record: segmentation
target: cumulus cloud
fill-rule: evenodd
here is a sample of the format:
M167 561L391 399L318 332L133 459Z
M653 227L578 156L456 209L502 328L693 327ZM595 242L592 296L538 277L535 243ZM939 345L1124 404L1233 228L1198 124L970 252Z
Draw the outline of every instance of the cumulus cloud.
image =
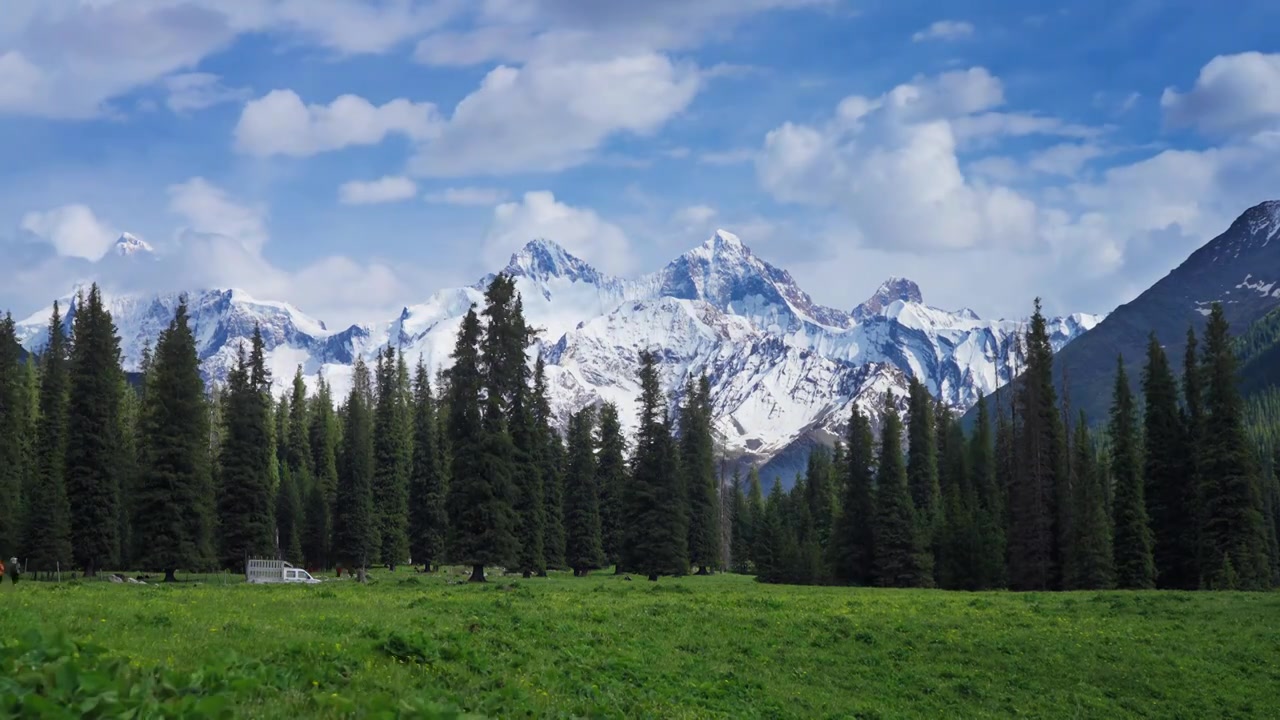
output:
M0 29L0 46L9 50L0 55L0 113L79 119L105 113L111 99L198 64L204 58L224 48L244 33L267 32L302 40L339 53L384 53L406 39L431 31L457 14L463 5L449 0L400 0L372 3L362 0L242 0L231 4L222 0L118 0L107 2L83 2L79 0L5 0L5 21Z
M472 28L465 30L446 30L433 33L418 42L414 55L422 63L446 66L476 65L491 62L524 62L532 60L603 59L614 56L688 49L726 34L745 18L767 11L832 6L835 0L651 0L643 3L609 2L584 3L579 0L489 0L477 4Z
M621 274L633 270L633 259L629 240L620 228L602 219L592 210L573 207L558 201L550 191L526 192L520 202L503 203L494 209L493 218L485 240L485 259L490 266L501 267L510 255L532 239L543 238L555 241L571 253L608 272Z
M213 235L235 240L254 252L260 251L268 238L266 226L267 212L262 205L245 205L234 200L222 189L214 185L202 177L194 177L186 181L170 186L168 190L170 202L169 209L186 221L185 229L200 234Z
M981 311L1009 312L1010 303L1044 293L1054 311L1107 311L1151 285L1198 247L1223 231L1244 209L1275 196L1280 183L1280 132L1250 123L1236 124L1224 143L1203 149L1165 150L1124 163L1102 160L1114 151L1097 137L1106 130L1073 125L1055 118L997 110L1003 99L992 80L972 72L945 83L921 78L874 98L854 97L843 100L825 123L785 123L767 134L756 166L760 185L779 200L833 211L819 222L825 227L801 231L824 239L817 246L786 260L802 280L820 289L846 288L833 268L857 267L874 274L907 274L927 285L930 296L943 305L971 304L973 286L984 287ZM1006 150L969 161L964 155L985 142ZM1243 115L1260 121L1268 117L1264 104ZM1002 146L1008 138L1043 137ZM1072 141L1043 144L1055 135ZM961 249L965 252L937 253L937 249ZM1207 66L1201 77L1213 77Z
M119 231L97 218L90 208L80 204L64 205L45 212L29 212L22 218L21 227L28 232L48 242L61 256L80 258L95 261L105 255L119 235Z
M450 187L438 192L429 193L425 196L425 200L431 203L464 206L489 206L496 205L504 200L507 196L507 191L498 188L476 187Z
M435 106L430 103L414 103L406 99L394 99L378 107L356 95L342 95L327 105L318 104L306 105L293 90L276 90L246 104L235 129L235 147L241 153L261 156L282 155L303 157L356 145L372 145L382 142L389 134L402 134L414 140L423 140L438 134L439 120Z
M204 109L216 105L229 102L235 102L246 99L250 94L247 88L231 88L223 85L219 76L209 73L182 73L165 78L164 84L168 92L166 104L169 109L177 114Z
M704 229L717 215L717 210L707 205L700 204L685 207L677 211L673 217L674 221L684 229L688 231Z
M1263 130L1280 130L1280 54L1247 53L1217 56L1202 68L1192 89L1182 94L1171 87L1164 90L1160 103L1169 124L1180 127L1193 127L1213 136L1249 134Z
M957 154L957 134L951 120L1003 104L1002 84L984 69L974 68L895 87L883 96L871 99L856 96L843 100L825 128L788 123L768 133L756 165L762 186L781 201L839 208L856 220L866 245L917 250L971 248L982 242L1016 246L1033 236L1036 205L1011 188L974 181L963 174Z
M339 187L339 199L341 203L350 205L387 203L405 200L413 197L417 192L417 186L411 179L401 176L386 176L372 181L348 181Z
M972 36L974 32L974 25L965 21L941 20L933 23L926 28L913 34L912 38L915 43L931 40L956 40Z
M662 55L652 53L593 61L554 63L531 62L521 67L499 66L486 75L479 88L461 101L437 136L423 145L411 162L411 171L426 176L456 176L560 170L584 162L608 137L622 133L645 135L653 132L689 105L702 82L696 68L677 64Z

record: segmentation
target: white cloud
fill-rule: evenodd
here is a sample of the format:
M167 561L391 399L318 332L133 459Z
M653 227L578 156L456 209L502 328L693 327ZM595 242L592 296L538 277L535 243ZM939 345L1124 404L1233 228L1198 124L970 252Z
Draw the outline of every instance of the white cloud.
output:
M45 91L46 78L40 69L31 63L19 51L10 51L0 54L0 112L13 111L39 103Z
M941 20L933 23L926 28L913 34L912 38L914 42L921 42L931 40L956 40L972 36L974 32L974 25L965 21Z
M1036 209L1034 203L1010 188L974 181L963 175L957 155L959 141L952 120L1002 104L1002 85L984 69L976 68L900 85L878 98L851 97L841 102L829 124L819 128L788 123L768 133L756 167L762 186L781 201L838 208L856 221L865 245L906 249L964 249L988 242L1012 247L1024 244L1033 237Z
M742 19L766 11L834 6L838 0L650 0L643 3L613 2L583 2L579 0L488 0L478 5L474 27L464 31L450 30L430 34L419 42L414 55L420 62L444 66L475 65L491 62L524 62L539 58L543 60L600 60L615 56L688 49L716 38L724 38Z
M186 181L169 187L170 211L182 217L186 223L185 229L195 233L218 236L236 241L254 252L260 251L268 238L266 226L267 211L264 207L244 205L231 199L225 191L201 177L194 177Z
M436 107L430 103L414 103L406 99L394 99L378 107L356 95L342 95L327 105L306 105L293 90L274 90L263 97L246 103L235 129L235 147L239 152L259 156L282 155L303 157L356 145L376 145L390 134L402 134L414 140L424 140L437 134L440 126Z
M718 215L716 209L707 205L693 205L678 210L673 217L676 223L686 230L696 230L704 228Z
M376 204L400 201L412 198L417 192L417 186L411 179L401 176L385 176L374 181L350 181L342 184L339 189L339 199L341 203L354 205L361 204Z
M647 54L614 58L600 62L529 63L519 68L501 65L488 73L477 90L461 101L437 137L423 145L411 162L412 172L428 176L456 176L561 170L584 162L610 136L621 133L649 135L689 105L701 83L695 68L674 64L663 55Z
M560 202L548 191L526 192L521 201L501 204L494 209L493 219L485 240L485 259L490 266L501 267L510 255L532 239L543 238L555 241L571 253L608 272L622 274L632 270L633 259L629 241L621 229L601 218L593 210L576 208Z
M1075 177L1086 163L1103 155L1105 151L1100 147L1091 143L1062 143L1033 153L1027 163L1030 169L1043 174Z
M758 151L753 148L738 148L722 151L704 152L698 156L698 163L717 166L725 166L748 163L756 157Z
M166 106L175 113L181 113L203 109L227 102L235 102L246 99L249 95L249 90L245 88L231 88L222 84L219 76L209 73L183 73L166 78L164 84L168 91Z
M497 188L475 187L450 187L438 192L428 193L425 197L426 201L432 203L465 206L489 206L496 205L504 200L507 196L507 191Z
M106 254L121 233L97 218L89 207L78 204L62 206L45 212L29 212L23 218L21 224L22 228L52 245L60 256L81 258L96 261Z
M1167 121L1174 126L1191 126L1211 135L1249 134L1267 129L1280 130L1280 54L1247 53L1217 56L1202 68L1192 89L1182 94L1171 87L1164 90L1160 103Z
M0 46L9 50L0 55L0 113L83 119L105 113L112 99L174 73L196 67L202 59L226 47L242 34L260 32L302 40L341 53L387 52L408 38L418 36L441 25L466 7L455 0L393 0L373 4L364 0L242 0L232 3L221 0L4 0L5 21L0 24Z

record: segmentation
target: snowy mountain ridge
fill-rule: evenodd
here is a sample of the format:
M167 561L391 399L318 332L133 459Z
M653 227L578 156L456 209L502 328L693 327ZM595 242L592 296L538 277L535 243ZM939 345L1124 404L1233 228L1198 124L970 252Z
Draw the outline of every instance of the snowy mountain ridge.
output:
M849 313L816 304L788 273L759 258L733 234L723 230L654 273L630 280L606 275L547 239L534 239L513 255L504 272L514 275L529 323L540 331L529 358L544 354L552 405L559 423L587 403L616 402L628 428L635 420L639 355L645 349L659 353L665 389L677 398L687 379L706 373L711 380L716 434L727 457L763 462L798 444L827 441L843 431L854 403L877 418L888 394L902 406L909 376L917 376L940 400L961 411L1011 378L1014 337L1026 328L1023 321L984 320L968 310L953 313L926 305L919 287L907 279L890 279L867 301ZM339 397L346 393L356 358L370 359L388 344L401 348L411 363L421 357L433 373L448 366L460 319L472 304L481 304L490 275L471 286L441 290L388 320L333 330L287 303L261 301L238 289L208 289L186 294L204 374L212 382L222 381L256 325L262 328L275 385L282 392L300 364L311 382L321 372ZM119 332L126 369L136 370L146 344L153 344L171 318L180 294L106 296ZM1055 350L1100 322L1099 316L1079 314L1049 321ZM47 310L19 323L20 340L28 350L38 352L47 340ZM69 320L74 316L74 297L62 304Z

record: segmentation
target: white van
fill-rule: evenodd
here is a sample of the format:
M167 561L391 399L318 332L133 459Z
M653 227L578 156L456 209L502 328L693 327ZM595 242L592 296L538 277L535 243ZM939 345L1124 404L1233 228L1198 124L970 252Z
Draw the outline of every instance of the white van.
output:
M246 566L246 583L296 583L315 584L321 581L312 577L305 569L296 568L289 563L280 560L258 559L250 559Z

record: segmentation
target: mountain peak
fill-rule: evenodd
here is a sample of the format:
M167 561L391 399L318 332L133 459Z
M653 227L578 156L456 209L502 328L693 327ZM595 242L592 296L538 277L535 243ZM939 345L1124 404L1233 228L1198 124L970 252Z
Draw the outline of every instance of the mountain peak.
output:
M595 282L600 280L600 274L596 269L584 261L568 252L565 248L554 241L544 238L535 238L527 243L522 249L513 254L504 272L516 276L523 276L532 279L547 279L557 277L563 277L573 281Z
M124 256L131 256L139 254L150 254L154 250L152 246L140 238L128 232L123 232L114 245L114 251L117 255Z
M1261 236L1264 245L1280 233L1280 201L1270 200L1261 203L1245 211L1237 221L1245 226L1250 236L1257 238Z
M893 303L900 300L904 302L923 303L923 298L918 284L910 279L892 276L880 285L872 296L854 309L852 313L856 321L880 314Z

